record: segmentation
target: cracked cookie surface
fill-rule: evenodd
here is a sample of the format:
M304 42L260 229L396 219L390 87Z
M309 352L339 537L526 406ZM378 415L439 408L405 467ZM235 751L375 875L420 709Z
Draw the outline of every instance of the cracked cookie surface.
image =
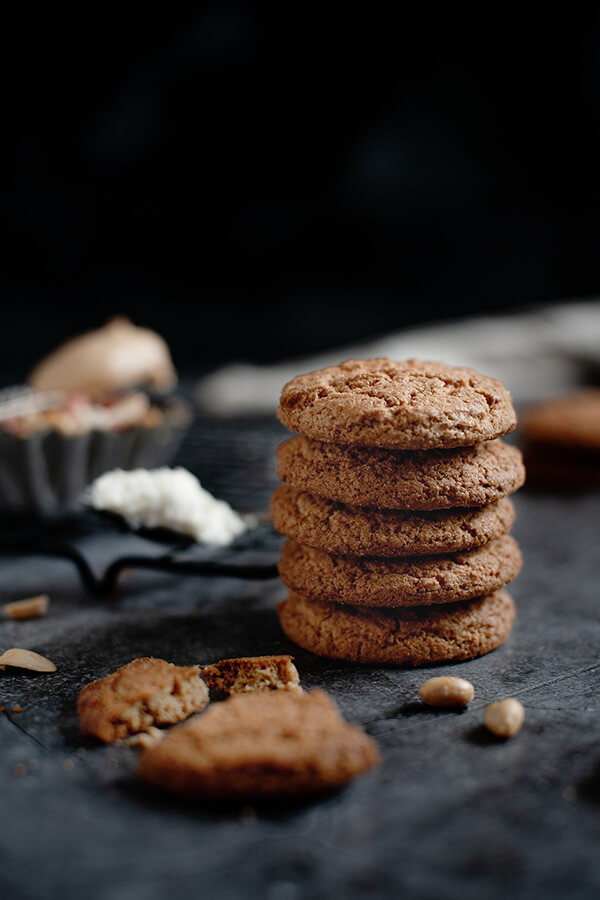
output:
M159 724L172 724L180 721L206 706L209 701L208 688L200 676L200 666L176 666L164 660L155 658L140 658L132 661L106 677L90 683L81 690L78 700L78 709L80 730L85 734L94 736L107 743L116 741Z
M343 444L398 449L425 449L467 446L498 437L515 429L516 417L509 393L498 380L481 375L473 370L415 359L400 362L380 358L368 360L349 360L340 364L298 376L283 387L277 416L288 428L319 440Z
M517 490L525 482L525 471L520 450L499 440L481 443L477 446L450 450L412 451L392 451L383 449L342 446L299 436L285 441L278 449L278 473L282 481L314 495L352 505L407 510L425 510L485 506Z
M346 723L335 705L323 691L317 690L303 694L278 691L235 695L220 703L213 704L207 712L170 731L163 740L143 753L140 762L140 775L146 780L160 788L213 799L252 798L305 794L338 788L379 761L379 754L375 743L357 726Z
M481 546L509 531L514 521L514 509L512 503L506 498L485 507L421 512L369 508L343 504L321 498L284 484L275 491L271 500L271 519L277 531L299 543L338 555L389 557L440 554L466 550Z
M284 545L279 563L279 572L282 580L287 587L310 599L327 601L333 603L373 607L419 606L452 603L491 593L514 579L520 571L522 561L519 548L515 540L508 535L504 535L479 548L446 556L398 557L384 559L372 557L348 557L331 554L290 541Z
M498 590L490 595L448 606L395 610L367 609L333 604L320 600L310 600L294 592L277 607L282 630L296 644L320 656L362 663L417 666L471 659L485 654L501 645L509 635L515 615L514 603L506 590Z

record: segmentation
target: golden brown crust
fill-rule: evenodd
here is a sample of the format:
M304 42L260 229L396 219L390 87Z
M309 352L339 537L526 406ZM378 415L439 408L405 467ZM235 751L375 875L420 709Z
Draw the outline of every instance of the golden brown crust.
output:
M512 537L505 535L476 550L443 556L401 557L384 559L373 557L346 557L334 555L289 541L284 545L279 563L279 572L282 580L287 587L309 598L334 603L373 607L396 607L454 603L491 593L513 580L521 569L522 561L518 545Z
M144 779L161 788L206 798L243 799L312 793L335 789L380 761L376 745L359 727L345 722L330 699L321 690L300 694L283 691L238 694L212 706L206 713L169 732L164 740L144 752L140 761L140 774Z
M110 743L159 724L170 724L183 720L193 713L204 708L209 700L207 685L199 676L200 666L176 666L161 659L151 658L138 658L109 675L86 685L79 694L78 705L79 722L82 733L94 736L105 742Z
M441 554L472 549L483 545L509 531L514 521L514 507L508 498L481 508L417 512L411 511L378 509L347 505L321 498L284 484L274 492L271 502L271 518L276 529L282 534L301 544L344 556L372 556L385 557Z
M506 591L500 590L488 596L446 606L396 610L367 609L340 605L305 598L294 592L277 608L282 628L290 639L305 649L321 656L368 664L389 664L403 666L417 666L471 659L489 652L502 644L508 637L515 614L513 601Z
M450 450L414 451L403 452L380 449L341 446L298 436L283 443L278 450L278 476L288 484L311 494L351 505L392 509L423 510L486 506L517 490L524 483L525 473L520 450L501 441L486 442L473 447Z
M468 446L498 437L516 428L516 417L509 393L499 381L481 375L473 370L413 359L399 362L382 358L369 360L349 360L341 364L298 376L284 386L277 415L283 424L314 439L342 444L400 449L424 449Z
M271 655L269 656L246 657L227 659L202 668L202 677L210 689L222 694L229 694L253 691L286 690L301 692L299 674L293 663L293 657L286 655Z

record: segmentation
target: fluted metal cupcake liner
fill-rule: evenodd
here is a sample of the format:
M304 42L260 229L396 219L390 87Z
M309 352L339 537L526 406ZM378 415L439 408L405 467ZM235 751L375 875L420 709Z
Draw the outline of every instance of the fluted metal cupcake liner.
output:
M55 517L75 510L81 506L84 489L102 473L114 469L153 468L169 463L177 451L191 418L184 404L175 403L165 410L164 421L155 428L134 427L118 432L94 431L75 437L68 437L51 430L36 433L26 438L18 438L0 429L0 514L31 515L43 517Z

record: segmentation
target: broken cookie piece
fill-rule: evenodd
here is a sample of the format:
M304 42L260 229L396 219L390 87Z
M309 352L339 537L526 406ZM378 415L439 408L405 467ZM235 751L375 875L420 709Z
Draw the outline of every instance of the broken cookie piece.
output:
M209 799L251 799L264 797L309 795L338 788L380 761L376 743L358 726L345 722L335 705L323 691L317 690L302 694L285 691L239 694L211 706L207 712L168 732L164 739L142 752L139 771L142 778L159 788Z
M147 732L152 726L177 723L205 707L209 703L208 688L200 676L200 666L176 666L161 659L151 658L138 658L104 678L86 685L80 693L78 701L79 724L83 734L95 736L108 744L139 732Z
M269 656L246 657L226 659L203 668L201 674L208 687L218 693L226 695L245 692L284 690L302 693L299 674L293 663L293 657L286 655L271 655Z

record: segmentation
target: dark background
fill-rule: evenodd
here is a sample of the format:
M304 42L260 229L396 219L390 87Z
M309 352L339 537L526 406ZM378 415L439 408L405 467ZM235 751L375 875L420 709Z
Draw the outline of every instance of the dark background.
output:
M169 339L179 368L202 370L229 359L272 360L439 317L454 317L482 310L516 308L597 293L600 206L600 21L597 8L553 19L547 12L493 6L480 18L458 19L454 9L422 4L419 11L392 6L388 18L367 4L353 15L342 8L328 19L321 7L224 3L150 6L87 6L81 12L20 8L20 20L3 27L4 91L1 138L8 157L3 169L1 289L5 314L0 342L0 374L17 378L59 340L121 311L161 331Z

